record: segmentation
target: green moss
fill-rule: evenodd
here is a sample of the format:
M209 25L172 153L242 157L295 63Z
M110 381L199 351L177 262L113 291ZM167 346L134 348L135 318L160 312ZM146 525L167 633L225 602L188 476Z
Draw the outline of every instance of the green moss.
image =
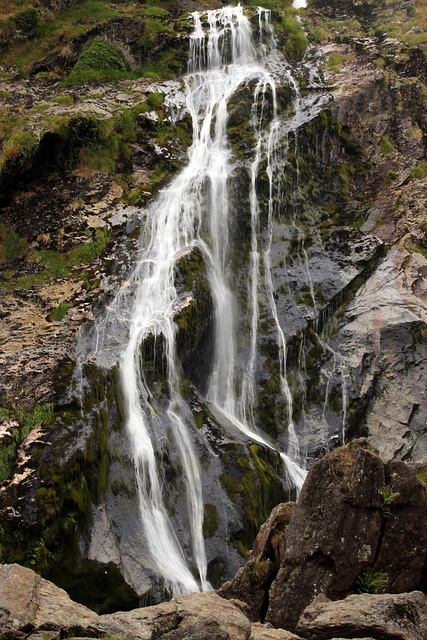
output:
M203 533L205 539L213 537L217 530L218 526L218 516L216 506L212 504L205 504L204 507Z
M25 238L23 238L16 233L12 228L0 223L0 264L4 264L25 256L28 251L28 243Z
M249 446L249 453L250 457L245 459L245 464L241 466L234 463L234 470L235 476L225 475L221 477L221 484L232 501L242 509L242 516L243 528L233 535L233 545L243 554L251 547L261 525L268 517L273 507L285 499L281 480L276 470L278 460L276 455L260 446L254 444Z
M383 135L380 140L380 145L383 155L388 155L394 152L394 147L386 135Z

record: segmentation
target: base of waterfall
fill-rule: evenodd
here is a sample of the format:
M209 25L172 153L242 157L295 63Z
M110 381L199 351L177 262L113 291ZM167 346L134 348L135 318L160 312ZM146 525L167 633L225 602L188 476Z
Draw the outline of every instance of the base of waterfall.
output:
M312 467L297 502L278 505L261 528L245 566L218 593L208 592L181 595L165 603L131 611L100 615L72 601L64 591L27 568L14 564L0 566L0 631L5 637L20 640L55 640L65 637L94 638L113 637L125 640L200 640L207 638L218 640L330 640L338 638L369 638L385 640L419 640L427 637L427 595L417 590L426 584L427 514L426 463L409 464L394 460L384 463L373 448L362 438L327 455Z

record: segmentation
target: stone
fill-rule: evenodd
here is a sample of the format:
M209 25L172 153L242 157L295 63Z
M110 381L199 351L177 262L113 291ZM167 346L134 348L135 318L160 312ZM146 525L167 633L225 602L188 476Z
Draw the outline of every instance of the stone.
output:
M417 477L417 468L413 465L397 460L391 460L385 466L386 482L391 488L392 494L398 494L387 508L385 520L384 532L375 565L376 570L388 574L387 592L398 593L415 590L421 584L423 569L427 555L427 494L425 482Z
M322 592L335 599L344 597L352 590L359 575L373 564L380 535L382 522L380 493L385 487L384 464L366 440L360 439L334 451L313 465L308 475L286 531L287 546L284 561L269 591L269 605L266 618L273 626L293 630L304 607L308 605L317 593Z
M298 622L297 632L308 640L331 640L341 635L346 638L360 637L371 637L383 640L421 640L427 638L427 597L419 591L409 593L376 595L368 594L351 595L343 600L334 602L319 602L315 599L303 612Z
M194 640L202 640L207 637L217 640L248 640L250 633L250 622L238 607L226 601L213 592L205 592L176 597L170 602L128 612L122 612L101 616L89 627L91 631L119 637L123 640L154 640L158 638L163 638L169 640L183 640L188 637Z
M255 623L251 625L251 634L249 640L301 640L301 637L283 629L275 629L268 625L259 623Z
M397 247L378 263L377 268L365 285L358 292L346 311L343 324L331 346L344 357L349 373L348 393L353 397L354 428L349 432L367 435L370 441L384 459L396 457L417 461L427 458L427 440L425 430L427 411L425 392L426 370L425 366L427 307L427 297L420 283L424 281L427 268L427 260L420 254L411 254L403 248Z
M43 625L58 628L69 626L75 626L88 625L97 617L96 613L85 607L72 601L66 592L38 575L32 570L16 564L8 565L0 565L0 633L8 633L18 630L29 631Z
M286 528L290 520L294 503L281 503L273 509L267 521L262 525L254 543L253 550L249 552L244 566L237 573L233 580L224 584L218 593L224 598L237 598L243 600L248 606L248 614L252 620L259 620L261 616L265 614L264 608L269 588L273 577L277 572L283 559L286 546Z

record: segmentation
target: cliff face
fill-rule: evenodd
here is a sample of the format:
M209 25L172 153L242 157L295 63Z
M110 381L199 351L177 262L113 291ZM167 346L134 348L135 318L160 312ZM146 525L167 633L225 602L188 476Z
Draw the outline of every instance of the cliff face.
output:
M2 295L2 452L0 505L4 538L1 560L29 563L102 612L135 606L141 596L160 601L165 594L148 559L141 569L140 549L146 544L140 525L135 480L120 380L115 362L127 329L119 326L102 363L78 360L90 338L91 326L101 318L138 261L138 235L149 227L150 206L158 191L186 162L192 133L180 81L169 79L185 71L191 22L176 4L162 8L121 7L117 15L102 15L79 33L64 31L66 40L47 47L31 61L31 79L19 79L9 51L4 54L0 91L2 122L0 260ZM426 312L425 146L427 130L424 50L420 44L386 37L384 30L402 11L410 22L409 7L337 4L326 7L314 5L307 10L307 33L325 57L322 72L314 83L315 50L308 50L304 64L290 60L304 99L319 95L329 96L314 115L291 132L277 159L283 168L279 214L274 218L271 258L272 289L279 323L287 343L287 382L291 396L295 429L308 466L344 439L364 434L385 459L418 461L426 459ZM184 394L194 421L192 436L201 460L204 501L204 534L211 582L216 586L236 572L260 525L274 505L296 495L285 478L277 452L244 436L204 398L212 364L215 318L206 261L200 250L190 250L176 262L175 285L183 304L175 313ZM249 329L247 293L251 239L249 190L255 135L251 128L251 86L244 86L229 100L227 131L236 162L232 194L234 258L230 266L238 294L240 335ZM260 296L255 415L257 424L281 451L288 445L289 407L280 387L281 366L273 316L264 291ZM58 77L70 78L86 46L108 42L102 55L115 55L116 73L147 64L144 78L110 81L83 75L64 87ZM156 445L156 457L163 460L167 502L179 529L185 520L179 462L169 436ZM141 354L150 388L162 413L166 402L164 353L161 341L151 335ZM267 177L261 171L256 185L260 203L260 238L267 244ZM291 121L290 88L283 82L279 106ZM279 44L287 52L289 37L275 16ZM36 34L18 34L14 21L15 37L37 42ZM237 365L242 368L247 346L242 348ZM67 7L52 4L46 7L53 12ZM38 21L48 20L40 5ZM122 585L110 595L114 581Z

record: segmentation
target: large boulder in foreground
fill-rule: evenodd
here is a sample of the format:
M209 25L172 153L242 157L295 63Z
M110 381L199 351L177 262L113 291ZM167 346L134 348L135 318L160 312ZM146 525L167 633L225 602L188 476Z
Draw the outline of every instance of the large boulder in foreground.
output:
M182 640L186 639L201 640L208 638L215 640L248 640L250 633L250 622L238 606L225 601L213 592L200 593L178 596L169 602L128 612L119 612L114 614L99 616L90 627L90 631L95 635L119 636L123 640L155 640L160 637L169 640Z
M384 591L395 593L416 590L422 582L427 550L427 497L424 467L420 464L408 464L394 460L385 464L365 439L359 439L335 450L313 465L308 475L296 505L278 505L261 529L245 566L238 572L233 580L222 587L220 594L227 598L236 598L246 602L251 619L269 622L275 627L294 631L301 613L320 592L333 600L339 600L358 590L360 580L370 590L369 572L384 573Z
M98 615L84 606L73 602L65 591L57 587L52 583L42 578L32 570L16 564L10 565L0 565L0 633L7 633L19 630L28 632L33 629L42 626L58 628L69 626L88 626Z
M374 595L370 594L351 595L343 600L332 602L320 594L305 610L301 616L297 626L297 633L307 640L330 640L338 638L355 638L370 637L383 640L424 640L427 636L427 597L417 590L411 593Z

